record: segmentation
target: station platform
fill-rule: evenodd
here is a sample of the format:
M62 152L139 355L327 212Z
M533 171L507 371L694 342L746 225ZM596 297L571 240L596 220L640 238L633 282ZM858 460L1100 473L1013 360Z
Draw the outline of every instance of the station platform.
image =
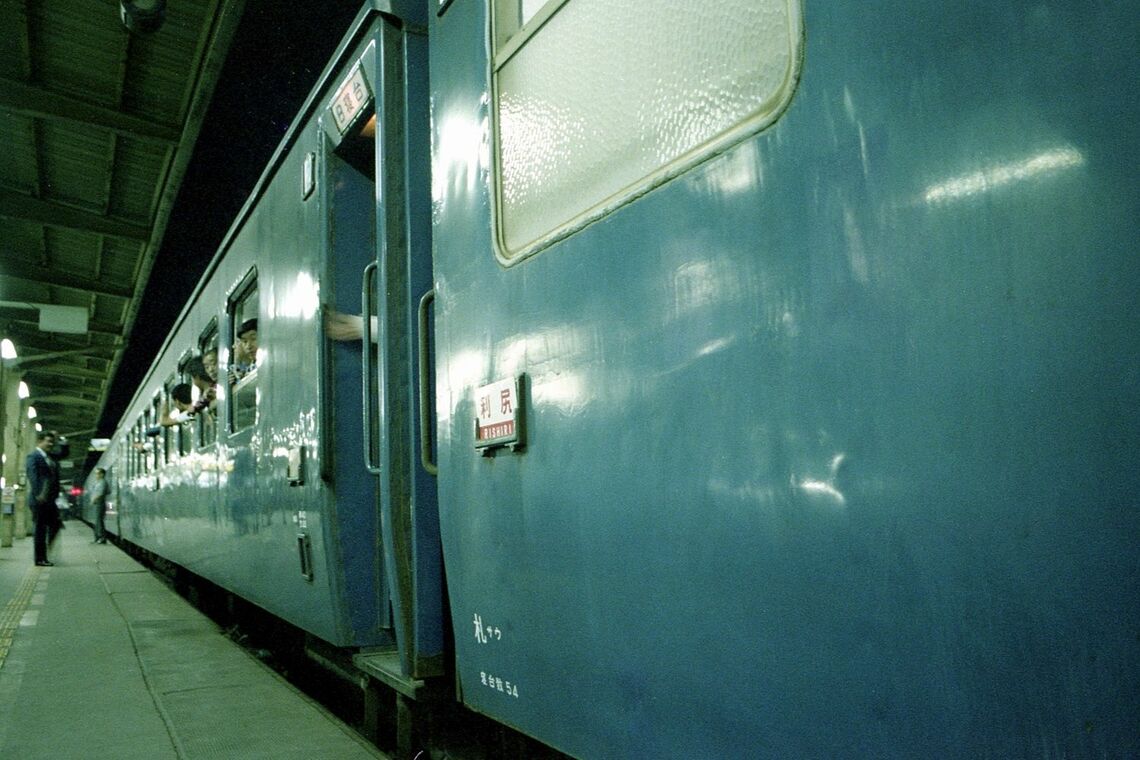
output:
M345 760L386 757L351 729L232 641L212 622L114 544L92 544L92 530L79 521L70 520L52 548L53 567L35 567L31 537L15 539L12 547L0 548L0 757L24 760L128 760L177 760L257 758Z

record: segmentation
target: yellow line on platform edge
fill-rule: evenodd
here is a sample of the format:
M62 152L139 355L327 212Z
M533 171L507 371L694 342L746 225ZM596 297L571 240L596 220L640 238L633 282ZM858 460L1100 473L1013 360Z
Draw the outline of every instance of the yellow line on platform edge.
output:
M31 599L40 568L34 566L28 570L15 594L0 613L0 668L2 668L21 618Z

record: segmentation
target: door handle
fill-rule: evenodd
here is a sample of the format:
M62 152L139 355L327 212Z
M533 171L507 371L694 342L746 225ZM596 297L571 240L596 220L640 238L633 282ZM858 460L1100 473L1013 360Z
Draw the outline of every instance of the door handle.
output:
M418 316L418 339L419 355L418 359L419 385L420 449L422 467L431 475L438 475L438 466L432 459L433 430L431 409L430 378L430 349L428 311L435 297L434 289L424 294L419 303Z
M374 260L366 266L363 273L361 294L363 327L362 366L362 398L364 462L368 472L378 476L381 472L379 463L373 460L373 451L379 448L373 436L373 400L371 390L371 379L374 372L372 322L373 317L371 296L378 265Z

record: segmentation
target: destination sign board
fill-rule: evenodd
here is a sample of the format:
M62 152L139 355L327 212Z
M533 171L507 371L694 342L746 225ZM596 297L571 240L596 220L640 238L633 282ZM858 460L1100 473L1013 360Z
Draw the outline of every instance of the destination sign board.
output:
M486 449L502 446L521 447L525 440L524 436L522 398L522 387L523 377L514 378L505 378L476 389L475 402L478 415L475 421L475 445L477 449Z
M342 133L348 128L371 100L371 92L361 67L357 66L348 79L338 90L330 107L338 131Z

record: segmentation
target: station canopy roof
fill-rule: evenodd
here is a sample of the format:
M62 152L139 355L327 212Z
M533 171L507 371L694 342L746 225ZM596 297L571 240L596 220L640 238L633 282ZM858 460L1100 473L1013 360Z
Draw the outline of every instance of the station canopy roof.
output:
M206 111L243 9L243 0L172 0L166 4L164 21L158 32L127 31L119 0L6 0L0 4L0 164L0 336L12 340L18 356L4 364L23 376L42 424L72 439L72 460L81 466L121 362L132 360L127 349L144 290ZM143 9L157 0L134 0Z

